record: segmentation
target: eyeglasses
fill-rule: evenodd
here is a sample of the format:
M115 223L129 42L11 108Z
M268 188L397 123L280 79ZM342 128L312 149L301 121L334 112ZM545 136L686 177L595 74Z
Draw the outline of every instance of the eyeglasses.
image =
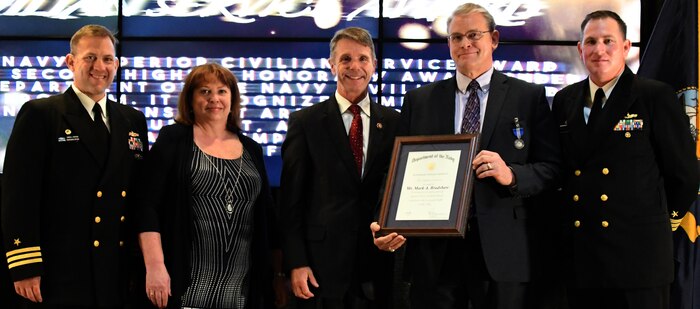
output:
M448 40L453 43L461 43L465 37L470 41L473 42L477 41L481 39L485 33L490 33L491 31L486 30L488 31L471 31L464 33L457 33L451 34L448 36Z

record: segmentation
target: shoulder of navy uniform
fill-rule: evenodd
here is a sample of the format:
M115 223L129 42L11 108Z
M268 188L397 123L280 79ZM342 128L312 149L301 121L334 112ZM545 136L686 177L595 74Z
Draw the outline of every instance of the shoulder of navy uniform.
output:
M675 90L669 85L663 82L656 80L643 77L636 75L636 87L640 92L645 93L654 94L660 92L658 91L663 91L675 93Z
M112 105L112 106L116 106L117 109L128 117L144 118L145 120L145 115L139 110L133 107L126 105L118 103ZM109 102L111 102L115 102L111 101Z

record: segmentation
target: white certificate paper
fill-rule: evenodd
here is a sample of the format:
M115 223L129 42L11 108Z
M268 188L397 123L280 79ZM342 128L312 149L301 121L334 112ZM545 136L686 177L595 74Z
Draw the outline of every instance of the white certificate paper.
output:
M461 151L457 150L447 151L415 151L409 153L403 178L395 220L399 221L406 220L422 221L427 220L449 220L450 214L460 160Z

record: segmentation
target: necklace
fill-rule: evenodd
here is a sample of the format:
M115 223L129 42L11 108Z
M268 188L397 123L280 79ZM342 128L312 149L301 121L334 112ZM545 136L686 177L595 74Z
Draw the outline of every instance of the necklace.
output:
M245 150L244 148L242 152L240 158L239 167L235 179L234 184L230 190L226 185L225 177L224 176L210 158L209 159L210 155L206 153L200 149L200 150L209 164L212 166L218 175L224 187L225 193L226 210L229 215L233 213L233 192L237 186L241 175L242 170L243 158Z

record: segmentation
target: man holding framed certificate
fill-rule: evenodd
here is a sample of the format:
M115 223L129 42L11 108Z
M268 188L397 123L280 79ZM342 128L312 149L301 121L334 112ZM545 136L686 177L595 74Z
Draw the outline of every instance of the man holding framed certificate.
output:
M552 188L556 183L560 159L557 131L543 88L502 74L493 68L493 52L499 44L499 32L490 13L479 5L468 3L459 6L448 20L448 45L457 70L453 78L433 83L407 93L402 105L400 135L420 136L469 133L479 135L477 153L465 168L471 168L475 178L472 183L471 196L472 205L465 237L413 237L408 240L405 265L408 277L411 281L410 298L412 308L467 308L470 302L475 309L488 308L526 308L529 283L533 277L534 249L531 245L534 231L532 218L528 218L535 206L531 197ZM393 233L375 239L375 245L382 250L393 251L406 240L404 236ZM374 233L380 231L380 226L374 222L371 227Z

